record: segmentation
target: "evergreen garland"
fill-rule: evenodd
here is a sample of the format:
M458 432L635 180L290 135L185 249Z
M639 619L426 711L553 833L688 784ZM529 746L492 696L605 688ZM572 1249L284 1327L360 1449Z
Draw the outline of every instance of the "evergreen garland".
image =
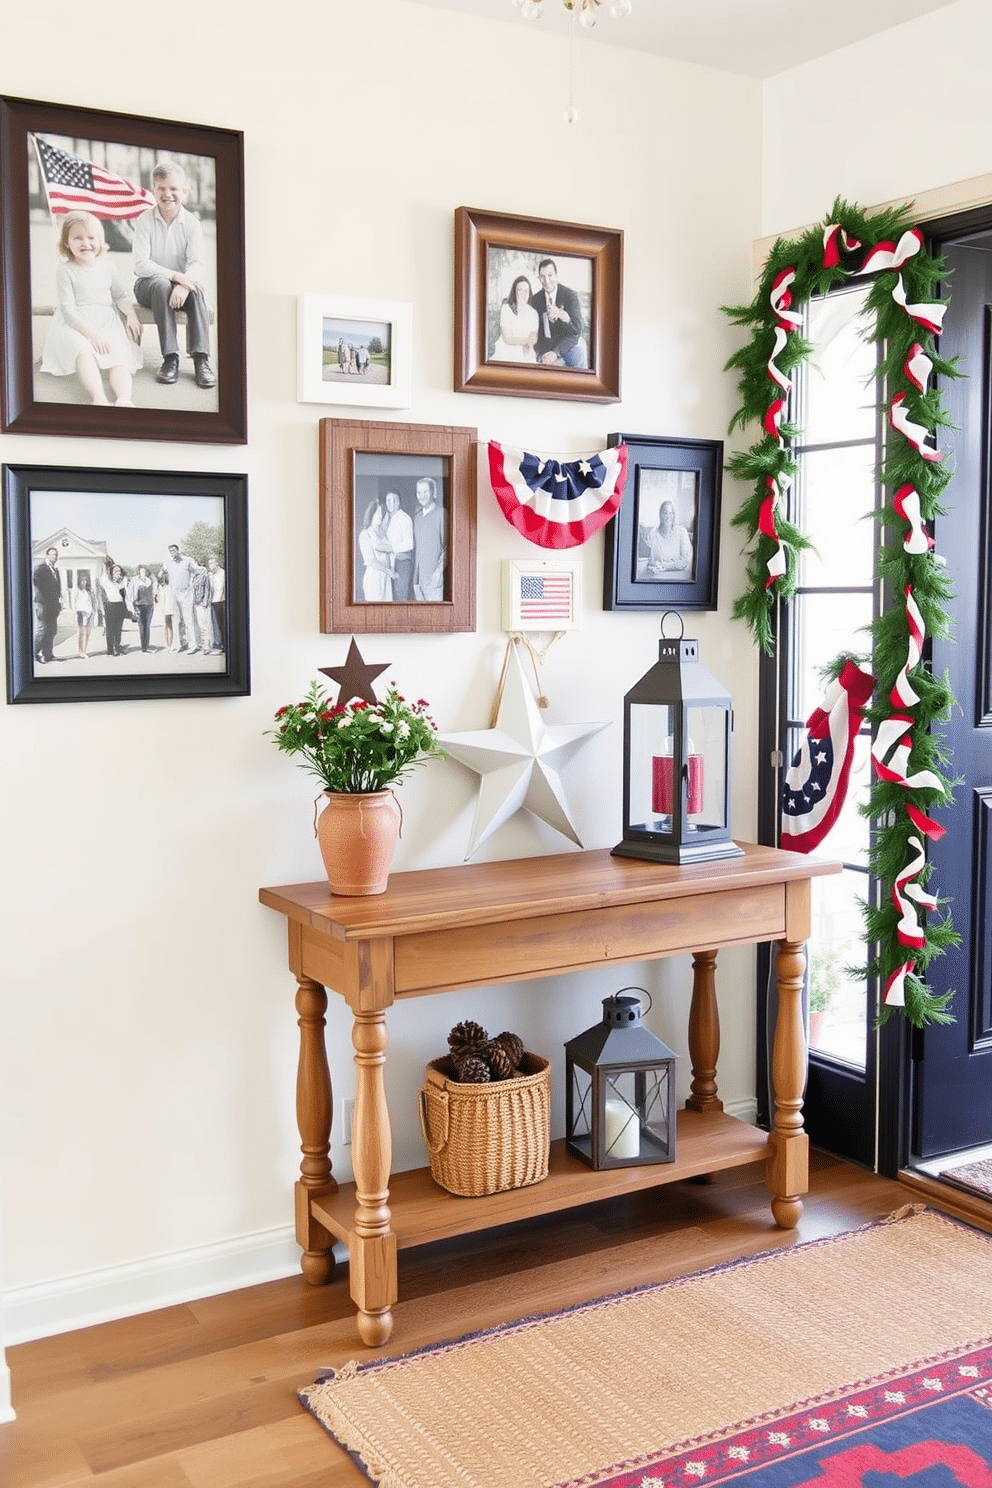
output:
M943 260L928 255L918 233L919 247L895 267L874 272L865 310L875 319L871 338L883 346L877 386L891 426L879 479L892 498L879 514L879 570L885 585L886 609L871 626L872 655L855 659L875 676L874 696L864 713L873 730L873 777L865 812L872 824L869 864L885 890L881 905L865 907L865 936L877 952L863 971L878 978L883 991L879 1023L900 1012L915 1026L954 1021L947 1008L953 993L936 998L927 988L924 975L933 958L960 941L943 904L923 888L930 875L921 837L943 835L929 812L952 801L952 783L943 772L948 762L936 728L955 703L947 678L935 678L923 651L924 638L949 634L945 606L952 588L921 533L944 510L939 501L952 475L933 445L936 434L949 423L929 376L960 376L955 363L939 357L933 341L945 308L936 301L938 281L947 274ZM799 466L793 446L802 431L784 420L785 402L794 372L811 355L812 345L797 332L798 310L815 294L824 294L867 266L874 250L897 250L910 230L910 206L870 213L838 199L824 222L795 241L777 240L768 255L755 299L748 305L723 308L734 323L751 331L751 339L725 365L738 374L740 404L729 431L758 423L764 433L750 448L731 457L729 471L754 487L731 522L747 534L747 590L735 601L733 616L746 622L764 653L773 653L775 601L788 602L798 585L799 554L813 545L786 516L784 495ZM898 735L898 719L910 720L900 742L910 748L893 770L892 739ZM914 491L918 496L918 523L905 509ZM846 658L840 656L829 670L837 676Z

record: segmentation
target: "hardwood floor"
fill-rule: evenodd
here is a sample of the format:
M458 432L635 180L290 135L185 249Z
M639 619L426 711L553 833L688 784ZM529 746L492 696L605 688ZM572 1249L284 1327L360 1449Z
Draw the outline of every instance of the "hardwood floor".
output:
M7 1349L17 1421L0 1427L0 1482L7 1488L314 1488L355 1488L369 1481L300 1406L294 1393L325 1367L368 1355L358 1342L344 1274L318 1290L296 1277ZM557 1310L582 1300L851 1228L883 1217L909 1201L943 1207L940 1194L923 1194L814 1152L811 1158L811 1190L798 1231L784 1232L773 1226L760 1165L726 1171L707 1183L683 1182L489 1232L402 1253L395 1333L384 1353L396 1353L529 1314Z

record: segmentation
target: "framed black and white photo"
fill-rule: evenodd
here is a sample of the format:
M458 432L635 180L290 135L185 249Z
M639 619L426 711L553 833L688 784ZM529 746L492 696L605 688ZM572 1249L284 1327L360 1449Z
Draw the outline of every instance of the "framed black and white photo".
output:
M608 437L610 447L623 443L628 449L628 476L621 508L605 529L604 608L610 610L716 610L717 604L723 441L676 439L615 433Z
M14 704L245 695L249 692L247 536L247 479L245 475L4 465L3 470L7 701Z
M455 213L455 311L454 390L602 402L619 401L623 231L458 207Z
M475 626L476 482L476 430L471 428L326 419L320 422L320 591L321 631L363 633L472 631Z
M371 300L307 293L298 298L298 401L385 407L406 407L411 403L412 305L399 301Z
M247 436L243 137L240 132L0 96L0 300L3 355L0 413L4 432L135 438L211 443L245 443Z

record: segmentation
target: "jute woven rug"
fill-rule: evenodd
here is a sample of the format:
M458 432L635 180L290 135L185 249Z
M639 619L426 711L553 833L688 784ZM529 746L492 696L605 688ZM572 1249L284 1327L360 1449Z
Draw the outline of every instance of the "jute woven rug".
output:
M942 1170L939 1177L964 1189L978 1194L985 1198L992 1198L992 1159L985 1159Z
M884 1223L789 1248L390 1359L352 1362L300 1392L303 1403L380 1488L673 1488L746 1476L748 1488L862 1483L867 1469L890 1470L894 1479L929 1483L928 1466L964 1461L963 1474L938 1480L991 1488L992 1476L992 1237L929 1211L908 1207Z

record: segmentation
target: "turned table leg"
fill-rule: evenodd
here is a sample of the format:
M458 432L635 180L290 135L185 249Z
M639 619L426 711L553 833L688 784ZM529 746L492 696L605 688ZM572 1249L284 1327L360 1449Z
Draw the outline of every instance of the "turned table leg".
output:
M774 1098L773 1128L769 1136L766 1185L773 1196L771 1207L776 1223L783 1228L794 1228L804 1210L801 1196L808 1190L808 1137L803 1128L802 1106L806 1077L807 1051L802 1012L802 992L805 961L803 942L779 941L776 957L778 1004L772 1052L772 1078Z
M385 1050L388 1036L384 1012L356 1012L352 1037L355 1049L356 1095L352 1134L356 1197L354 1228L349 1237L350 1284L352 1297L358 1309L357 1326L362 1341L369 1347L381 1346L389 1339L393 1326L392 1306L398 1296L396 1235L391 1229L388 1187L391 1164L391 1136L384 1084Z
M322 985L299 974L296 1003L300 1033L296 1096L297 1121L301 1140L302 1159L299 1179L296 1184L296 1237L302 1248L301 1267L305 1279L314 1286L329 1282L334 1273L333 1236L310 1215L310 1195L336 1191L329 1155L332 1112L332 1095L324 1036L327 995Z
M696 951L693 956L693 985L688 1026L688 1044L692 1073L691 1092L686 1101L686 1107L704 1113L722 1113L723 1103L718 1099L716 1077L720 1046L720 1026L715 982L716 950Z

